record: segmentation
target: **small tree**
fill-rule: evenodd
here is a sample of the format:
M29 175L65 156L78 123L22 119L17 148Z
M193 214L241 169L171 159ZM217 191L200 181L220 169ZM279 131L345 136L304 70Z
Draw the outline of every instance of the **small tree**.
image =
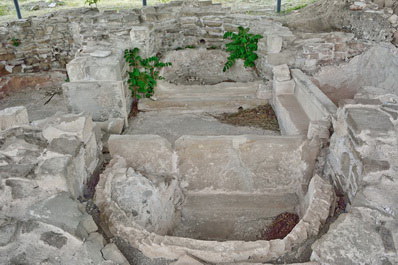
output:
M225 45L227 49L230 54L227 61L224 66L223 70L224 72L233 66L236 60L240 59L244 60L244 67L255 67L255 61L259 56L254 52L257 51L259 38L260 39L264 37L260 35L256 35L249 33L250 28L244 28L240 26L238 29L238 33L230 32L226 32L223 37L226 39L230 39L233 41Z
M154 95L154 89L157 84L157 80L165 79L159 74L159 69L172 65L168 62L164 63L159 60L161 59L156 56L151 57L143 59L139 55L139 49L137 48L125 50L124 57L126 61L132 69L132 71L128 72L129 77L128 80L129 89L132 91L132 97L137 101L141 98L148 98Z

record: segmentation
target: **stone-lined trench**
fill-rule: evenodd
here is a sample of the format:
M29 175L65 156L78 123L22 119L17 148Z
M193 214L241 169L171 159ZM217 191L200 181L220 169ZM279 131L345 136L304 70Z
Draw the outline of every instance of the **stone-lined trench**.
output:
M70 82L63 84L63 94L70 114L57 114L49 118L29 122L30 108L18 107L0 111L1 192L0 233L0 261L5 263L44 262L66 264L204 264L223 264L301 262L305 264L393 264L397 261L396 198L397 154L397 125L396 48L390 44L366 44L356 40L348 33L328 33L317 35L328 43L294 34L280 24L259 16L223 15L226 10L218 5L210 5L206 2L194 6L177 3L139 13L148 24L128 26L129 30L111 32L107 40L91 39L81 32L81 49L67 66ZM127 68L122 57L124 46L139 46L148 56L161 51L166 61L173 61L173 67L164 70L165 81L160 82L155 94L156 100L141 100L139 106L141 111L135 119L128 119L131 101L125 82ZM265 36L259 47L259 60L256 73L237 65L226 75L221 70L226 54L213 46L223 45L222 31L242 23ZM280 132L220 124L211 115L266 104L272 104L278 118ZM296 212L301 220L285 238L266 241L257 238L273 218L283 212ZM100 175L93 201L85 202L87 183L94 187L103 159L103 150L110 160ZM350 46L355 42L360 45L346 51L345 57L367 50L341 67L334 66L342 57L335 47ZM184 33L182 39L164 37L178 25ZM331 65L307 77L328 60ZM73 37L84 24L73 24ZM344 196L348 207L336 197L335 191ZM194 49L179 49L193 43L199 46ZM291 53L298 47L303 48L303 53ZM308 55L309 47L320 56Z

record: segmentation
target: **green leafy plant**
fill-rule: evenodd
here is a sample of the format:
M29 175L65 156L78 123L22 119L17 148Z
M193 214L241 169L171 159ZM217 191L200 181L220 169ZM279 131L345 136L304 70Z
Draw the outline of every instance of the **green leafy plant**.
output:
M97 6L97 3L101 0L85 0L85 4L87 4L91 7L93 5Z
M18 47L21 43L20 39L18 39L14 37L11 39L11 41L12 45L16 47Z
M238 29L238 33L230 32L226 32L223 37L226 39L230 39L233 41L226 44L226 49L230 54L227 61L224 66L223 70L224 72L233 66L236 60L240 59L244 60L244 67L255 67L255 60L259 57L256 53L258 46L258 42L263 36L257 34L253 34L249 33L250 28L244 28L240 26Z
M128 72L128 82L129 88L132 92L132 97L137 100L144 97L148 98L154 95L154 89L157 84L157 80L165 79L159 74L159 69L172 65L168 62L161 62L159 57L155 56L147 58L142 58L139 54L139 49L137 48L125 50L124 57L126 61L133 70Z

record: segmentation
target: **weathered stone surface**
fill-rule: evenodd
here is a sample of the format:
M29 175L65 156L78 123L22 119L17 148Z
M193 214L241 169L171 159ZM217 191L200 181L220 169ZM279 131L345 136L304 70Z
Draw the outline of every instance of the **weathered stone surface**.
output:
M212 189L217 190L240 191L263 191L271 188L292 188L302 181L302 175L306 167L301 160L300 146L304 143L300 137L246 136L184 136L177 140L175 144L179 160L178 168L187 189L191 190ZM270 150L278 150L277 153Z
M0 130L4 130L13 127L29 123L28 113L26 108L22 106L17 106L19 107L13 107L1 110L0 113Z
M273 83L273 88L274 94L275 96L289 94L294 94L295 92L295 84L294 80L282 81L278 81L274 80Z
M267 52L271 54L275 53L279 53L282 49L283 40L281 36L277 35L267 35L266 38Z
M125 62L122 55L122 51L114 52L111 56L108 50L109 56L94 56L95 52L92 53L88 56L77 57L67 64L66 68L71 82L94 81L122 81L124 77L125 73Z
M75 113L85 112L90 113L94 121L105 121L111 118L121 118L126 120L130 109L129 108L131 102L126 101L130 98L126 91L122 81L105 81L99 82L83 82L65 83L63 86L64 95L66 96L69 110Z
M287 64L282 64L284 65L280 65L273 67L273 69L274 79L277 81L286 81L291 80L290 70Z
M303 109L302 105L298 101L294 94L286 94L284 95L274 95L273 106L278 118L278 121L282 136L283 135L306 135L307 133L310 120L309 118Z
M172 51L166 54L163 61L172 63L172 66L164 68L163 67L161 75L165 77L167 81L178 84L208 84L210 85L220 83L225 81L244 82L250 82L258 80L257 75L252 69L243 67L243 61L239 60L236 61L235 65L225 72L223 72L223 67L227 60L228 55L226 52L219 50L193 49L185 49L187 50ZM210 64L207 62L213 62Z
M126 159L128 166L131 167L140 172L157 175L171 175L176 172L174 164L176 159L170 143L165 139L156 135L150 135L111 135L108 142L110 152L112 156L120 156Z
M363 133L367 134L372 137L380 137L387 136L391 135L391 131L394 131L394 126L387 115L385 115L379 111L374 109L363 109L349 108L347 111L347 123L348 127L356 134L360 135L359 134Z
M396 85L398 82L396 72L398 72L398 66L397 62L398 54L398 49L391 44L378 44L370 49L366 52L353 58L348 64L337 67L333 66L324 67L319 73L314 76L319 88L325 92L335 102L342 98L341 96L352 98L355 93L362 87L367 86L372 86L384 89L385 93L389 93L398 94Z
M20 230L16 231L14 241L0 248L0 264L70 264L70 263L86 265L93 264L100 264L104 260L101 255L100 249L90 251L85 243L79 239L57 227L40 222L34 221L20 221ZM1 233L1 238L5 235Z
M78 203L72 199L71 199L69 194L65 193L61 193L51 197L38 203L32 207L29 211L29 216L33 219L53 225L59 227L68 232L74 235L77 235L77 229L81 220L83 213L79 210Z
M127 260L119 250L115 244L113 243L109 243L111 244L107 244L101 251L103 256L105 260L110 260L114 262L119 265L129 265L129 263Z
M378 225L371 219L362 213L362 209L354 209L350 214L342 214L331 226L328 233L325 235L312 246L313 251L311 260L320 262L322 264L377 264L394 264L396 259L387 254L381 236L378 231Z

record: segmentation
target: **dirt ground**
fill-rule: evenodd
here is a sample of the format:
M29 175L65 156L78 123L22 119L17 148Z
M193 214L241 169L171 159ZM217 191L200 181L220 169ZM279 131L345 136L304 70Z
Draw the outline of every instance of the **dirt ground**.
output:
M266 130L279 131L279 127L276 115L270 104L265 104L267 105L262 105L255 108L249 109L242 109L235 113L224 113L220 115L216 115L212 116L220 121L220 122L237 126L247 126L252 127L261 128Z

